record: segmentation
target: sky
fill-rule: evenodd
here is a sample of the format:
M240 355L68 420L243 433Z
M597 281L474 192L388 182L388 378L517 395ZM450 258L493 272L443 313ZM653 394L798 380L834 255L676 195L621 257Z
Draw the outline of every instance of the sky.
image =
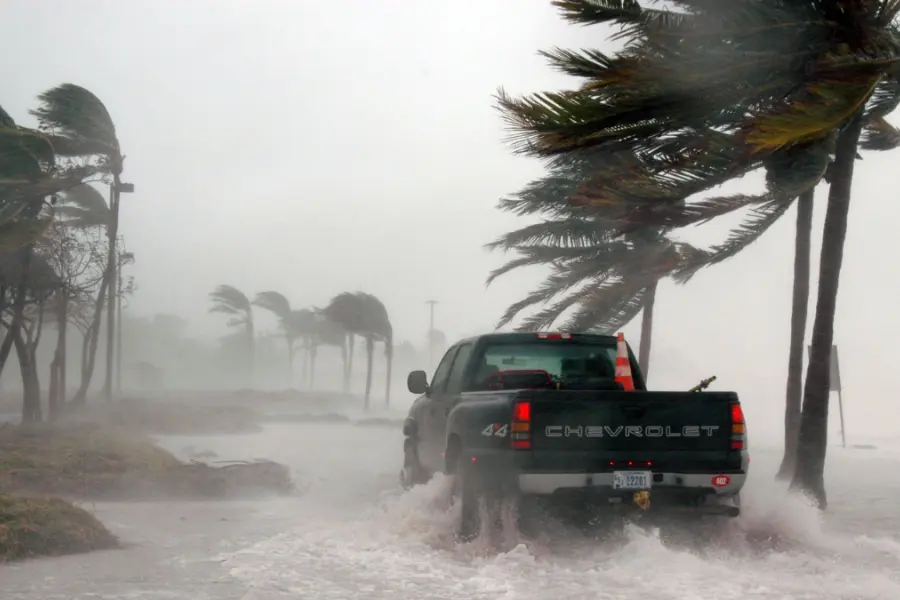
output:
M121 229L137 261L130 269L140 287L128 308L138 314L175 313L190 319L195 334L211 338L226 332L222 317L208 314L208 294L217 284L229 283L251 295L268 289L283 292L296 307L321 306L338 292L361 290L377 295L387 306L398 338L421 342L428 324L428 299L437 299L436 326L452 338L491 330L505 307L541 281L541 270L516 272L485 288L485 277L504 257L482 246L525 221L496 211L496 202L543 173L538 161L511 155L492 95L502 86L514 94L571 87L576 83L550 70L536 50L555 46L611 48L604 29L578 27L563 23L547 0L345 0L339 3L299 0L5 0L0 35L4 87L0 103L21 124L33 124L28 114L38 92L67 81L84 86L101 98L113 116L126 159L124 179L135 184L136 193L123 197ZM700 274L686 286L662 285L658 295L650 385L685 388L714 373L720 377L714 388L737 390L767 431L778 432L787 363L795 212L791 210L763 239L735 259ZM895 309L898 273L895 227L900 208L891 198L900 184L895 156L867 154L857 165L835 332L840 354L848 432L897 431L891 419L900 419L896 341L900 336L900 317ZM733 218L685 234L699 245L721 240ZM818 189L813 270L816 274L826 189ZM759 181L730 183L726 191L759 189ZM638 319L624 331L637 344ZM810 328L815 312L814 293L810 306Z

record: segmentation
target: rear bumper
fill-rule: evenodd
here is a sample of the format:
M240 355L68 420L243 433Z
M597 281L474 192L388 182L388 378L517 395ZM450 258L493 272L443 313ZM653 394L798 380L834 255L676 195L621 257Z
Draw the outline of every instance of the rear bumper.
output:
M528 495L552 495L560 492L573 491L591 491L606 495L626 495L634 492L630 490L614 490L614 475L611 471L600 473L523 473L518 475L518 486L521 493ZM715 473L706 474L690 473L654 473L651 491L659 490L677 494L678 491L705 496L732 496L738 493L746 481L746 473L719 474ZM727 475L728 483L721 486L721 481L713 482L722 475Z

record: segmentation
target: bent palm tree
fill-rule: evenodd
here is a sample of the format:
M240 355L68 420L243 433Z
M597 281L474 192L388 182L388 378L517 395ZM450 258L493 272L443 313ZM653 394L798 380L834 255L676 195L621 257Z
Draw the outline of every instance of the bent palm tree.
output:
M248 297L236 287L228 285L220 285L209 295L213 305L209 312L220 313L230 316L226 324L230 327L242 327L244 331L245 345L247 356L248 377L250 386L254 386L255 364L255 334L252 304Z
M389 403L393 348L393 340L392 327L386 309L379 299L373 295L361 292L352 293L346 292L334 297L323 312L328 318L337 323L346 331L352 343L352 335L360 335L366 340L367 370L364 400L364 407L368 410L371 388L374 347L376 341L382 341L385 345L387 364L386 402ZM352 366L352 344L350 354L350 363Z
M271 291L267 291L256 294L253 304L275 315L284 334L287 345L288 361L288 387L293 387L293 382L294 344L297 338L297 333L296 328L292 326L292 309L290 303L286 297L279 292Z
M826 505L823 475L827 436L828 364L833 338L833 323L854 160L862 127L900 137L883 119L897 106L900 51L895 22L900 4L892 0L762 3L750 0L711 3L674 0L686 13L642 9L638 3L607 0L556 0L566 17L579 22L618 22L625 25L626 49L614 58L595 52L556 51L547 54L560 69L588 79L581 90L514 100L501 94L500 100L523 152L547 157L600 146L621 160L622 168L604 171L572 200L584 204L612 204L633 215L643 213L646 224L680 220L705 220L741 206L756 207L758 223L737 237L757 237L786 210L785 205L818 183L834 152L820 269L818 299L800 429L798 463L792 486L815 495L821 507ZM675 208L673 202L760 167L771 171L766 194L737 196ZM795 160L806 161L806 169L781 169L768 163L793 152Z
M109 207L110 217L107 227L108 246L105 276L106 285L97 299L97 311L99 312L107 294L107 335L105 389L107 401L111 401L115 331L115 311L116 299L114 291L117 264L116 249L119 215L119 200L124 157L121 150L114 123L107 109L97 96L85 88L67 83L48 90L39 95L40 105L32 113L38 120L41 129L50 133L52 142L58 155L84 157L94 160L98 167L112 176Z

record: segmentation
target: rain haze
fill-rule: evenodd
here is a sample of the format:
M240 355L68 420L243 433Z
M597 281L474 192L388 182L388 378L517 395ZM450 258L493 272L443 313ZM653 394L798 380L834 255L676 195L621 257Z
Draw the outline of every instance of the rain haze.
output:
M318 407L355 420L376 417L400 423L416 396L406 390L407 371L434 367L427 362L428 300L435 300L434 325L448 342L492 331L505 310L544 280L544 267L517 270L486 286L489 272L510 258L483 246L530 219L497 210L498 201L546 173L542 161L512 153L495 97L499 87L514 95L571 88L578 82L551 69L538 49L616 48L605 26L581 27L566 23L547 0L348 0L341 2L269 0L6 0L0 32L4 89L0 104L21 126L36 127L37 94L66 82L94 92L110 111L125 158L123 180L134 183L136 192L122 196L119 229L136 261L126 268L136 287L125 305L123 388L139 397L133 366L139 359L164 367L167 393L228 393L244 387L225 366L178 376L181 356L150 348L141 333L155 315L177 315L197 347L215 348L230 330L223 315L210 312L210 291L226 283L249 295L278 290L297 308L324 307L339 293L364 291L380 299L390 316L395 346L408 341L418 353L393 368L391 410L384 409L384 352L376 350L371 413L360 410L366 351L358 342L351 408ZM225 435L161 434L159 444L186 462L201 449L220 460L270 459L287 466L306 496L216 503L146 505L150 528L133 523L140 511L110 499L99 499L96 513L129 547L109 556L90 554L0 567L0 579L16 599L103 597L194 598L630 598L653 592L659 598L705 598L702 585L720 585L718 598L813 598L823 586L816 569L830 569L832 560L847 564L824 575L835 599L900 597L900 523L884 489L900 492L896 461L900 455L897 351L900 317L895 309L900 270L891 224L900 211L888 198L900 187L894 152L867 153L857 162L834 330L839 351L847 443L879 446L876 467L892 473L888 482L866 474L866 492L856 501L852 480L866 462L838 451L840 425L835 397L830 407L828 485L834 510L824 525L806 505L770 499L783 442L796 213L794 206L760 240L731 260L702 270L684 286L663 279L657 292L649 388L685 390L714 374L711 390L738 391L755 445L761 444L758 484L746 494L740 547L723 550L725 558L669 549L645 533L634 533L622 549L596 548L583 539L568 547L559 540L519 545L500 553L454 547L450 533L453 516L439 506L451 483L443 475L406 493L394 488L403 458L400 428L276 422L235 442ZM300 387L300 361L288 380L278 321L271 312L254 310L261 346L255 388L271 392ZM816 188L808 332L815 318L818 265L828 186ZM741 220L737 214L685 231L677 236L703 248L718 242ZM340 353L330 350L321 355L323 392L341 393ZM705 194L759 192L764 178L755 174ZM669 577L630 586L648 555ZM642 322L639 317L622 329L637 353ZM782 536L791 550L761 550L755 541ZM852 504L861 502L892 523L867 522ZM3 390L22 390L17 367L4 372ZM102 338L94 387L104 382L104 343ZM45 371L54 355L48 340L37 361ZM336 447L312 462L309 446ZM743 576L728 564L733 560L748 561ZM70 367L70 386L77 386L78 368ZM172 596L154 591L172 583ZM132 588L123 572L141 580Z

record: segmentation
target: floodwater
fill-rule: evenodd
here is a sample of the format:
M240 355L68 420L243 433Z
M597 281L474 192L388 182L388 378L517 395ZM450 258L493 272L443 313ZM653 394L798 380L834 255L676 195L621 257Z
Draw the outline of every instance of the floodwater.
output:
M405 494L396 487L401 437L397 429L334 424L282 425L267 426L265 433L227 437L165 438L162 443L176 451L189 447L217 452L221 459L270 458L290 465L304 490L296 497L259 501L102 504L88 505L129 545L123 550L25 562L0 568L3 600L192 599L260 600L290 598L316 600L545 599L738 599L895 600L900 597L900 474L900 453L872 450L830 448L827 480L831 504L824 523L812 508L787 495L772 479L779 453L754 447L752 473L744 499L744 516L725 525L709 543L693 550L664 547L655 532L634 528L621 541L602 544L559 526L537 540L519 539L510 531L506 547L497 550L478 541L460 546L452 541L453 513L446 510L447 482L443 477Z

